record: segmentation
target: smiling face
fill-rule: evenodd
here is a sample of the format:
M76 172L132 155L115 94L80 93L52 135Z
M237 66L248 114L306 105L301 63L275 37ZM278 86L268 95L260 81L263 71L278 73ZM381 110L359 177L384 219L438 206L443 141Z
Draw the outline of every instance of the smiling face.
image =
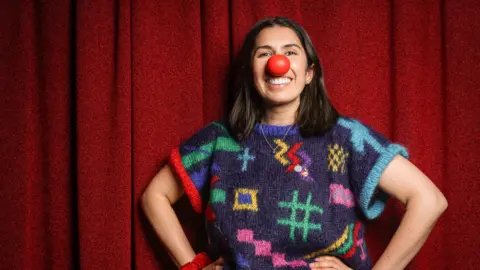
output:
M306 84L310 83L313 77L313 70L311 67L307 68L307 59L305 51L298 37L293 30L287 27L276 26L263 29L257 36L254 48L251 57L253 80L256 89L265 102L269 105L280 105L291 104L297 107L300 103L300 96ZM290 68L287 73L281 76L274 76L268 73L266 68L268 59L275 54L285 55L290 61Z

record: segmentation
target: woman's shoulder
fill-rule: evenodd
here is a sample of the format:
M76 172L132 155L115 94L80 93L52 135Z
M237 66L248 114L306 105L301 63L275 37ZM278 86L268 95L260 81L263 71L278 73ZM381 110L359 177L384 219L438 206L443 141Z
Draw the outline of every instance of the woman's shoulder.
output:
M376 136L377 132L370 126L366 124L361 120L357 118L344 115L340 115L336 122L332 128L332 132L336 135L340 135L345 136L351 138L352 136L355 137L361 136L362 137L368 135L372 135Z
M351 130L353 129L357 129L359 128L355 126L357 125L364 125L361 122L356 119L352 117L342 115L338 117L336 121L331 127L326 134L328 138L335 140L343 140L348 139L351 135Z
M220 119L220 120L213 121L196 130L189 138L183 141L183 145L188 145L200 147L205 149L209 149L212 151L220 147L220 148L225 147L234 149L238 149L240 147L237 141L232 137L227 124L225 120Z
M353 130L356 129L360 129L367 126L359 119L351 116L341 115L337 120L335 126L338 127L345 129Z
M217 119L219 120L212 121L204 125L195 131L193 135L194 136L208 137L211 139L213 139L219 136L226 136L230 134L228 130L228 126L226 121L222 119Z
M373 128L367 124L355 117L341 115L337 120L328 133L327 136L331 141L348 146L353 146L362 145L365 143L369 143L376 144L376 142L387 142L388 140L383 134L377 131Z

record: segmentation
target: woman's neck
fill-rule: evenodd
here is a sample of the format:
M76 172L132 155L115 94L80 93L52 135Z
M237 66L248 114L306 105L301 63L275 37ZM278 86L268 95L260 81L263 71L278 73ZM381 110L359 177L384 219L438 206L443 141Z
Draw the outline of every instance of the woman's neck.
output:
M287 104L289 105L270 106L266 106L262 122L263 123L271 125L276 125L280 126L291 125L296 122L296 116L298 105L294 104Z

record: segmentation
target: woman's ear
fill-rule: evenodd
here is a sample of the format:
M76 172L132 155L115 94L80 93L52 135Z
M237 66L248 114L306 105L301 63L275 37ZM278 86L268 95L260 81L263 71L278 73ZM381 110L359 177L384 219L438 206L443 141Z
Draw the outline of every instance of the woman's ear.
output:
M306 76L306 84L308 84L313 80L314 74L314 68L313 70L314 64L313 64L307 69Z

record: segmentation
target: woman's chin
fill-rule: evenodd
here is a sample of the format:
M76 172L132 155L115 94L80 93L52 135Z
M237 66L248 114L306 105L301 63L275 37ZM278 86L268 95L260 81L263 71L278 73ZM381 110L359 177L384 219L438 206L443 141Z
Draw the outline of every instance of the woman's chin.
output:
M267 104L271 106L282 106L296 103L296 102L298 98L293 97L269 97L271 98L266 98L264 99Z
M277 106L285 105L299 101L301 92L297 93L295 92L299 91L294 88L290 87L270 87L273 85L264 85L259 92L266 104Z

